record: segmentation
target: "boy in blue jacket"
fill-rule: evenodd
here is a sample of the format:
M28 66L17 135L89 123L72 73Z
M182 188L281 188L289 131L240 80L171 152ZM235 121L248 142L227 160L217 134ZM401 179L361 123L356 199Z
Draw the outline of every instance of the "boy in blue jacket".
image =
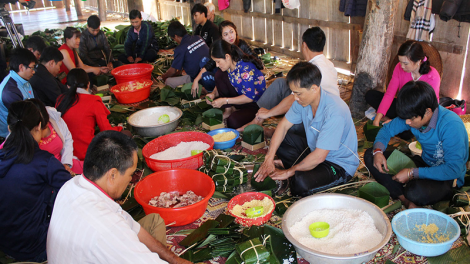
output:
M139 10L132 10L129 14L129 18L131 22L132 27L128 31L126 40L124 44L125 54L121 54L119 57L120 61L127 64L131 63L148 62L152 62L156 60L158 56L158 45L152 26L148 22L142 21L142 16Z
M464 183L469 146L467 133L463 122L454 112L450 111L439 105L432 87L427 83L420 81L415 82L409 81L400 91L397 98L397 118L386 124L380 130L375 140L373 149L366 150L364 158L365 163L376 180L390 191L392 198L401 200L408 209L435 203L451 197L453 188L460 188ZM406 130L410 130L422 146L422 155L412 157L417 167L412 169L405 168L394 176L387 173L388 169L386 159L392 153L385 150L390 138Z

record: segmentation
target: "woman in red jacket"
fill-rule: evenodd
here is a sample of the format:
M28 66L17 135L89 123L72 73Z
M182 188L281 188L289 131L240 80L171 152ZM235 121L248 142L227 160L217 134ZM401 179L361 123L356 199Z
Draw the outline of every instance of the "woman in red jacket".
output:
M69 72L67 80L67 85L69 89L68 93L63 94L57 98L56 107L58 111L62 113L62 118L66 123L72 135L73 143L73 154L80 160L84 160L87 149L95 134L95 125L99 126L100 131L111 130L122 131L122 126L112 127L107 118L110 112L103 103L100 97L89 93L90 83L88 75L82 68L75 68Z

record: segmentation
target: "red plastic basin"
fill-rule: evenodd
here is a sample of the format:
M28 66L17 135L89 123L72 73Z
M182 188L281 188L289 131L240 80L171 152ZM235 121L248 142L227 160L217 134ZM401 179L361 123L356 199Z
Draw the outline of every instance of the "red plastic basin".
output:
M234 221L242 225L249 227L253 225L260 226L269 221L275 208L275 201L269 196L263 193L257 192L247 192L238 195L232 198L228 203L227 208L230 214L236 218ZM246 202L249 202L253 200L263 200L266 196L272 201L273 205L272 210L262 217L248 218L250 217L239 217L231 213L231 211L235 205L242 205Z
M200 218L204 213L207 207L208 202L214 193L215 189L215 185L211 177L199 171L187 169L177 169L158 172L149 175L137 184L134 191L134 195L136 200L143 208L146 214L157 213L164 219L166 225L176 222L171 226L179 226L189 224ZM181 195L190 190L196 194L204 197L203 200L191 205L178 208L165 208L155 207L148 204L149 200L163 192L167 192L178 191Z
M154 171L160 171L180 168L197 169L203 165L203 152L196 155L185 158L172 160L159 160L150 158L151 155L160 152L177 145L182 142L200 141L209 144L208 150L213 149L214 143L213 137L201 132L178 132L156 138L145 145L142 152L148 166Z
M144 63L141 63L137 64L130 64L121 66L116 68L111 71L111 73L114 77L116 80L117 84L142 79L151 80L151 75L154 68L154 66L149 64Z
M143 101L149 97L151 88L153 81L149 80L142 79L140 80L136 80L118 84L112 87L110 90L115 96L118 102L122 104L131 104ZM135 83L143 83L143 88L133 90L129 91L120 91L124 87Z

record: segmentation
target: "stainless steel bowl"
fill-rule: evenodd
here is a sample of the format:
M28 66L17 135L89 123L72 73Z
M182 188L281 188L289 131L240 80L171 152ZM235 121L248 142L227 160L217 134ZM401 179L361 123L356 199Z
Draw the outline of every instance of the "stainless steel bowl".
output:
M352 196L341 194L316 194L302 199L294 203L284 214L282 224L282 229L287 238L294 246L298 254L311 263L330 263L334 264L343 263L348 264L369 262L375 255L375 253L388 243L392 233L391 225L389 219L381 209L372 203L363 199ZM365 211L371 216L377 229L383 236L382 241L376 246L365 252L359 252L355 254L348 254L340 255L323 253L309 248L303 245L292 237L289 228L312 211L320 209L355 209Z
M182 112L179 108L175 107L167 106L159 106L155 107L149 108L136 112L129 117L128 122L132 127L134 132L142 136L147 137L155 137L166 134L174 130L178 126L179 120L182 116ZM158 113L164 114L171 112L178 116L173 120L168 123L164 124L155 125L147 126L142 126L142 124L137 124L137 120L145 116L152 115Z

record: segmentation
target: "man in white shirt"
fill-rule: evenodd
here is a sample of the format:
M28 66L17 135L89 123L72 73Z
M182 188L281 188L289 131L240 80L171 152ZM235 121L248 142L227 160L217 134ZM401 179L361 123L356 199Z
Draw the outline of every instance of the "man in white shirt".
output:
M47 248L48 262L52 264L57 263L108 263L112 264L137 263L174 263L181 264L192 263L178 257L166 247L165 223L158 214L150 214L137 222L113 200L119 199L127 187L137 166L137 146L134 141L127 136L116 131L104 131L95 136L90 144L85 158L83 170L84 174L75 177L64 184L56 199L47 238Z
M317 66L320 70L322 77L320 87L325 91L337 96L341 96L340 95L337 83L337 72L334 66L334 64L323 55L323 51L326 41L326 36L320 27L313 27L306 30L302 37L302 44L301 49L304 59ZM254 120L246 125L236 130L242 131L247 125L254 124L262 125L265 119L271 117L285 114L291 107L295 100L287 83L285 78L277 78L266 90L258 101L257 103L260 108Z

